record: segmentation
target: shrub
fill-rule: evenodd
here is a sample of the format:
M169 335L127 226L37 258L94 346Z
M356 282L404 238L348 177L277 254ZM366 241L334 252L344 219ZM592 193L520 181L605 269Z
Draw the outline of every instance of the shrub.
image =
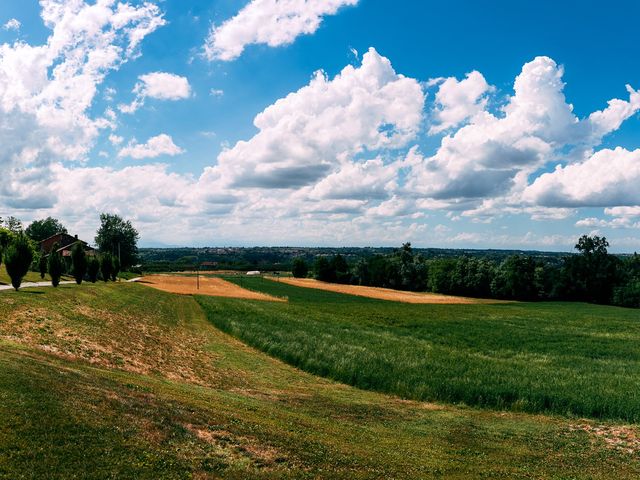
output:
M109 281L113 267L113 262L112 257L109 253L104 253L101 257L100 263L100 267L102 278L105 282Z
M87 272L89 279L90 283L96 283L100 269L100 263L97 257L93 256L88 261Z
M114 256L112 262L112 266L111 277L114 282L117 281L117 277L120 272L120 262L118 258Z
M621 287L616 288L614 292L613 303L619 306L634 308L640 308L640 279L635 281L631 281L627 284Z
M77 244L73 247L71 256L72 260L73 275L77 284L80 285L86 273L87 269L87 261L85 252L83 246L79 243L75 243Z
M58 244L55 244L52 249L50 254L48 258L48 269L51 280L53 287L57 287L59 285L62 274L64 269L63 260L60 254L57 250L59 248Z
M41 255L39 259L38 266L39 271L41 279L44 279L47 272L47 258L43 255Z
M18 234L7 248L4 254L4 259L7 271L11 279L12 286L17 290L19 289L23 279L29 270L33 259L33 252L28 238L23 234Z

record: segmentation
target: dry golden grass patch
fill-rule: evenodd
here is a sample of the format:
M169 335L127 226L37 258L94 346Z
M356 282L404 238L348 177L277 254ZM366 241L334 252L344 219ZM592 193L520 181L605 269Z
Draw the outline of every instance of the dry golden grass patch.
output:
M210 366L220 357L207 348L209 341L194 328L187 328L183 325L174 327L159 324L152 314L133 319L128 312L118 312L82 304L68 305L66 314L40 307L20 306L12 311L8 318L0 322L0 337L50 353L69 360L81 359L96 365L119 369L139 374L160 374L171 380L183 381L200 385L218 384L220 373Z
M634 455L640 453L640 433L637 427L616 425L604 425L583 424L579 425L574 425L570 426L570 432L583 431L590 435L593 439L597 439L604 442L607 448L612 449L617 451Z
M313 279L282 278L278 281L299 287L312 288L333 292L352 295L397 302L415 304L483 304L504 303L503 301L495 300L460 297L431 293L422 293L401 291L384 288L337 284L323 282Z
M253 300L285 302L285 299L275 297L265 294L248 290L220 278L208 277L200 277L199 282L199 288L197 288L197 282L195 277L188 277L176 275L166 275L152 275L144 277L139 283L170 293L189 295L202 295Z

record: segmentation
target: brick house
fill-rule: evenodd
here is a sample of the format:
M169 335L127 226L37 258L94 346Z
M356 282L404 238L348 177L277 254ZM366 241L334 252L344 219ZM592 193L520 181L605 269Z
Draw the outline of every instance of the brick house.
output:
M73 236L63 233L59 233L40 242L40 251L44 256L48 256L51 252L55 244L58 244L58 252L64 257L70 257L72 248L79 243L83 246L85 253L89 256L94 256L96 253L95 249L89 246L88 243L78 239L77 235Z

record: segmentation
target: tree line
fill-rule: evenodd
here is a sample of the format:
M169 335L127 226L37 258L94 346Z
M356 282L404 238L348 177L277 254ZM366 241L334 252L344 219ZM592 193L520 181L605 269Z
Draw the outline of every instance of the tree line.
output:
M295 277L307 277L312 269L313 277L320 281L397 289L420 292L424 291L462 296L530 301L543 300L557 300L580 301L640 308L640 254L622 258L608 253L609 244L605 237L583 235L575 246L578 254L566 255L558 264L524 255L512 255L499 262L489 259L465 256L454 258L426 259L413 251L411 244L407 243L390 255L376 255L358 260L351 265L340 255L317 257L312 267L302 258L294 259L292 271Z
M53 286L57 287L64 275L70 275L78 285L86 280L94 283L100 279L104 281L116 281L121 270L130 268L137 260L137 242L140 236L130 222L116 215L102 213L100 217L100 226L96 234L95 241L98 248L99 255L88 255L83 244L79 242L72 247L70 257L64 258L58 251L61 246L54 243L49 253L42 252L39 243L60 233L67 234L69 230L58 220L50 217L32 222L25 230L21 221L15 217L10 217L4 220L0 217L0 266L3 262L13 287L18 290L29 271L38 272L43 280L48 273Z

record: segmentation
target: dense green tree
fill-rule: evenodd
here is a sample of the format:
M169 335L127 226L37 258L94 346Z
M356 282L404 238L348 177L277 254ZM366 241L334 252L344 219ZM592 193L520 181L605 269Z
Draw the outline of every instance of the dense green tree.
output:
M359 259L356 263L353 269L353 283L357 285L368 286L371 284L371 278L369 268L369 259Z
M28 272L33 259L33 250L28 238L23 233L19 233L14 238L4 252L4 260L8 275L11 279L12 286L17 290L19 289L23 279Z
M51 280L53 287L57 287L59 283L64 270L64 262L58 250L60 248L57 243L53 246L48 258L48 270Z
M302 258L297 258L293 260L292 273L295 278L306 278L309 270L307 262Z
M595 236L591 237L587 235L583 235L578 241L574 248L582 254L588 256L607 255L608 251L609 243L605 237Z
M618 258L608 253L609 244L605 237L582 235L575 247L581 254L565 258L562 281L563 289L563 296L570 299L599 303L607 303L611 302L616 285L620 284L622 280L621 262Z
M491 262L485 259L474 258L463 256L455 260L455 265L451 263L449 266L450 281L449 279L450 291L448 293L459 295L477 297L486 297L491 295L491 284L495 276L495 265ZM439 274L446 274L447 268Z
M334 281L338 283L348 284L351 280L351 276L348 264L345 259L342 255L338 254L333 257L330 262L330 268L332 271L331 275Z
M111 277L113 266L113 257L108 253L102 253L100 260L100 269L102 276L103 282L108 282Z
M393 288L400 283L400 275L397 263L393 262L391 258L383 255L375 255L368 259L368 263L369 285L378 287Z
M316 258L314 266L314 274L316 279L320 281L329 282L335 282L335 270L333 270L331 265L328 259L324 256L320 256Z
M24 232L33 240L39 242L59 233L68 233L67 229L62 224L59 220L48 216L46 219L38 220L33 221Z
M44 279L47 272L47 257L43 254L41 254L38 261L38 268L40 275L41 279Z
M91 256L88 261L87 270L87 274L90 282L96 283L100 269L100 262L96 256Z
M87 271L87 260L85 251L83 245L79 242L77 242L72 249L71 255L72 263L72 270L75 281L79 285L81 284Z
M492 293L499 298L515 299L528 301L537 299L537 294L535 278L536 265L534 259L528 256L514 255L507 258L498 268L494 279L491 286Z
M429 281L428 284L431 291L437 293L451 293L454 288L452 273L455 270L457 263L455 259L437 259L430 262L429 265L428 277Z
M100 217L101 224L95 237L95 241L98 246L101 253L107 253L120 259L121 268L125 269L134 265L137 261L139 233L133 226L130 221L126 221L118 215L102 213Z

